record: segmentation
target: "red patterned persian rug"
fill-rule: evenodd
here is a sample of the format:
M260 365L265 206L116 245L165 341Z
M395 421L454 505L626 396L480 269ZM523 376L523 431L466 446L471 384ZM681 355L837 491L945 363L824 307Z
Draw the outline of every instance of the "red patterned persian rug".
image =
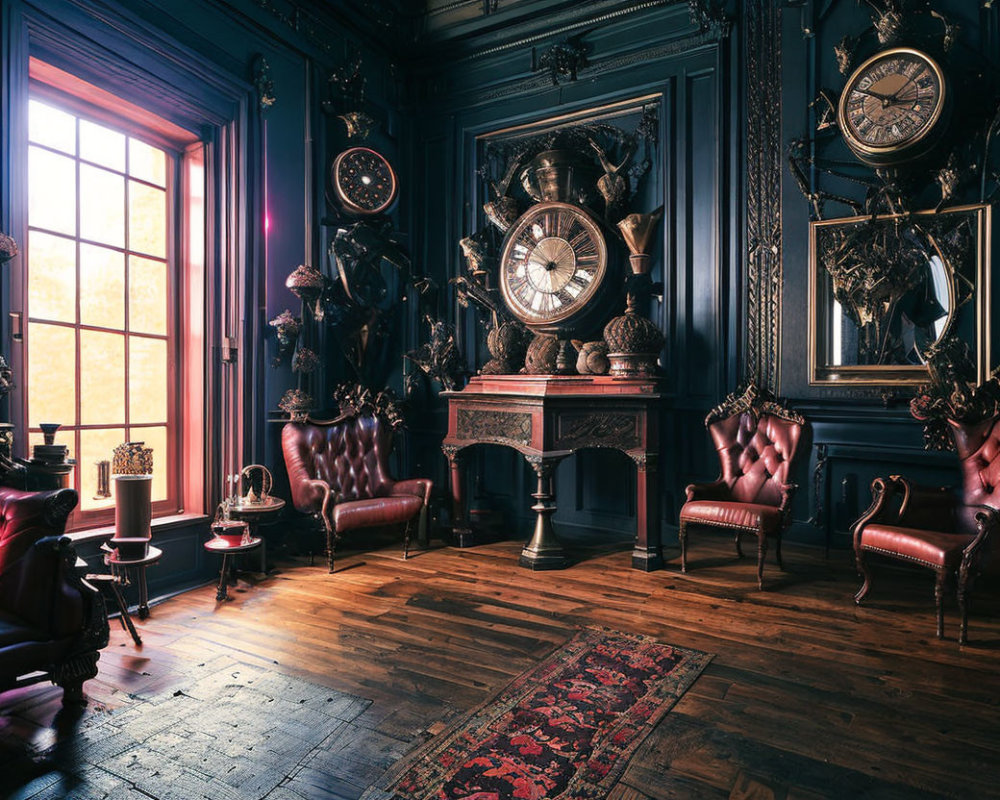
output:
M663 644L650 637L602 629L584 629L533 669L516 678L506 689L389 770L378 785L365 792L364 800L592 800L603 799L621 776L629 760L648 733L686 691L713 656Z

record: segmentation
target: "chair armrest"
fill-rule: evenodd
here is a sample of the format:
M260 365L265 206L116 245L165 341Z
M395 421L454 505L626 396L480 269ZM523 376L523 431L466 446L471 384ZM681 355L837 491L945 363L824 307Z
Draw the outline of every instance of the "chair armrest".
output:
M686 487L686 498L687 502L699 500L713 500L724 501L730 498L730 488L724 480L719 479L713 482L707 483L697 483L691 484Z
M779 507L783 514L788 514L790 510L792 498L800 486L796 483L786 483L778 485L781 493L781 501Z
M872 502L868 509L852 524L852 533L855 552L858 551L861 533L866 526L873 522L886 522L890 513L890 500L901 488L896 480L889 478L876 477L871 484Z
M976 524L976 537L963 551L962 569L968 569L967 564L982 553L986 552L991 543L990 536L995 539L997 534L995 532L1000 526L1000 514L993 508L986 506L976 506L975 520Z
M103 604L96 588L84 581L77 566L76 551L69 537L62 535L47 535L34 540L25 554L6 566L1 580L4 590L0 602L5 610L29 622L52 638L59 639L76 634L85 628L91 615L91 607L96 603L100 606L99 615L103 615Z
M303 505L296 504L297 509L304 512L318 513L328 530L332 530L332 516L333 506L340 501L340 494L332 491L328 483L319 479L315 479L300 482L298 496Z
M425 506L429 504L433 483L431 480L423 478L413 478L394 482L390 489L389 496L412 495L422 498Z
M940 531L950 531L955 529L957 519L956 514L959 502L950 487L931 487L918 485L901 476L893 475L888 479L895 483L902 496L898 517L896 524L905 527L912 527Z

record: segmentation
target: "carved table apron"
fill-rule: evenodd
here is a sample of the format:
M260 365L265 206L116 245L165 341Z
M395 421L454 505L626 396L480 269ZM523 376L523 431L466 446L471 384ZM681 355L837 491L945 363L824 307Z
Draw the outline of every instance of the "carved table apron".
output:
M621 450L635 462L637 469L637 533L632 558L632 568L648 571L662 567L659 482L657 468L659 441L659 383L653 378L613 378L609 376L476 376L464 390L442 392L448 399L448 433L441 446L450 466L454 534L460 546L472 539L466 514L463 481L463 449L476 444L497 444L511 447L522 453L537 475L535 503L536 520L533 537L520 553L519 565L535 570L564 568L567 564L566 554L554 531L551 518L556 510L553 482L554 469L562 459L581 449L599 447Z

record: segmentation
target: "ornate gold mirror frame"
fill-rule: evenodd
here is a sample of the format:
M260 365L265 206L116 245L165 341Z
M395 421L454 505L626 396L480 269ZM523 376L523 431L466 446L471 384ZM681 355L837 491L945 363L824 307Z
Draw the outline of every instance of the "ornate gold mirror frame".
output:
M981 382L987 378L990 366L990 205L970 205L939 211L822 220L810 223L809 294L809 377L812 386L918 386L929 378L923 355L928 347L953 337L967 343Z

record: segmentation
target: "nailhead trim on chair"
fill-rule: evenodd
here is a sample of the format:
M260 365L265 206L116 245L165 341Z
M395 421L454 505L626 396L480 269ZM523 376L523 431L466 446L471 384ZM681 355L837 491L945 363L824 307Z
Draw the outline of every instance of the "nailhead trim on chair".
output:
M881 554L908 561L927 567L936 571L938 570L947 569L947 567L930 562L894 551L862 544L860 549Z

